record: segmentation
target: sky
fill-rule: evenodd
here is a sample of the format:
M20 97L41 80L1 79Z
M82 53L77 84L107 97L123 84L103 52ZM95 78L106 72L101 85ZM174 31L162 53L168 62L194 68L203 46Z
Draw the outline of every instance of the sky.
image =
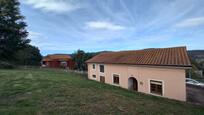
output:
M20 4L21 13L25 16L25 20L28 26L27 29L29 32L28 38L31 39L31 44L38 47L43 55L58 53L74 53L78 48L87 52L108 51L135 50L149 48L160 48L169 47L186 46L188 50L200 49L204 49L204 0L20 0L21 6Z

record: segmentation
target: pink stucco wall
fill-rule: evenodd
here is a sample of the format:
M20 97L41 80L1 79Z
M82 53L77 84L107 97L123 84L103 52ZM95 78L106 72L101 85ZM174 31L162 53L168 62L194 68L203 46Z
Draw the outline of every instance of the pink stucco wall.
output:
M135 66L127 65L107 64L102 64L105 68L105 72L103 73L99 72L99 65L101 64L95 64L95 69L92 68L93 63L89 63L88 66L88 75L89 79L100 81L100 76L105 76L105 83L106 83L114 85L113 82L113 74L118 74L120 79L119 78L120 83L118 86L125 88L128 88L128 80L131 76L132 77L136 78L138 82L138 91L141 92L145 93L150 94L150 80L155 80L162 81L163 85L163 97L174 99L182 101L186 101L186 93L185 74L185 69L183 68L170 68L164 67L166 68L161 67ZM92 75L96 75L96 78L93 78Z

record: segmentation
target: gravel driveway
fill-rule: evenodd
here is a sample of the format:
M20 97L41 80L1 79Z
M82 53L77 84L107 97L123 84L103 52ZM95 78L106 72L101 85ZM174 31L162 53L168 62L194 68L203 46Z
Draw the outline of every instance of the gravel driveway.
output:
M187 90L187 100L188 102L200 105L203 105L204 107L204 88L190 85L188 85L186 86Z

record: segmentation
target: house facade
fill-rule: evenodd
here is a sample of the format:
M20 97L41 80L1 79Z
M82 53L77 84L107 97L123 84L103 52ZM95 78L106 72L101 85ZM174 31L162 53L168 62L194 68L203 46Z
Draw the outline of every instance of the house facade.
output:
M168 98L182 101L186 101L186 92L185 73L186 69L191 69L191 64L188 57L185 47L176 47L174 48L170 48L150 49L134 51L127 51L115 52L103 53L98 55L87 61L88 67L88 78L94 80L132 90L149 94Z
M74 62L71 56L70 56L66 54L51 54L53 55L48 55L44 57L42 61L42 65L43 67L52 68L59 68L70 69L74 69Z

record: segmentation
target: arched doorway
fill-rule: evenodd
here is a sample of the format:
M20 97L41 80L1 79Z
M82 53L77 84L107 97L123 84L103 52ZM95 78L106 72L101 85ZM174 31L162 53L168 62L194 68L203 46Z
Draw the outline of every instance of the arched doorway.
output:
M138 84L137 80L133 77L130 77L128 80L128 89L136 91L138 91Z

